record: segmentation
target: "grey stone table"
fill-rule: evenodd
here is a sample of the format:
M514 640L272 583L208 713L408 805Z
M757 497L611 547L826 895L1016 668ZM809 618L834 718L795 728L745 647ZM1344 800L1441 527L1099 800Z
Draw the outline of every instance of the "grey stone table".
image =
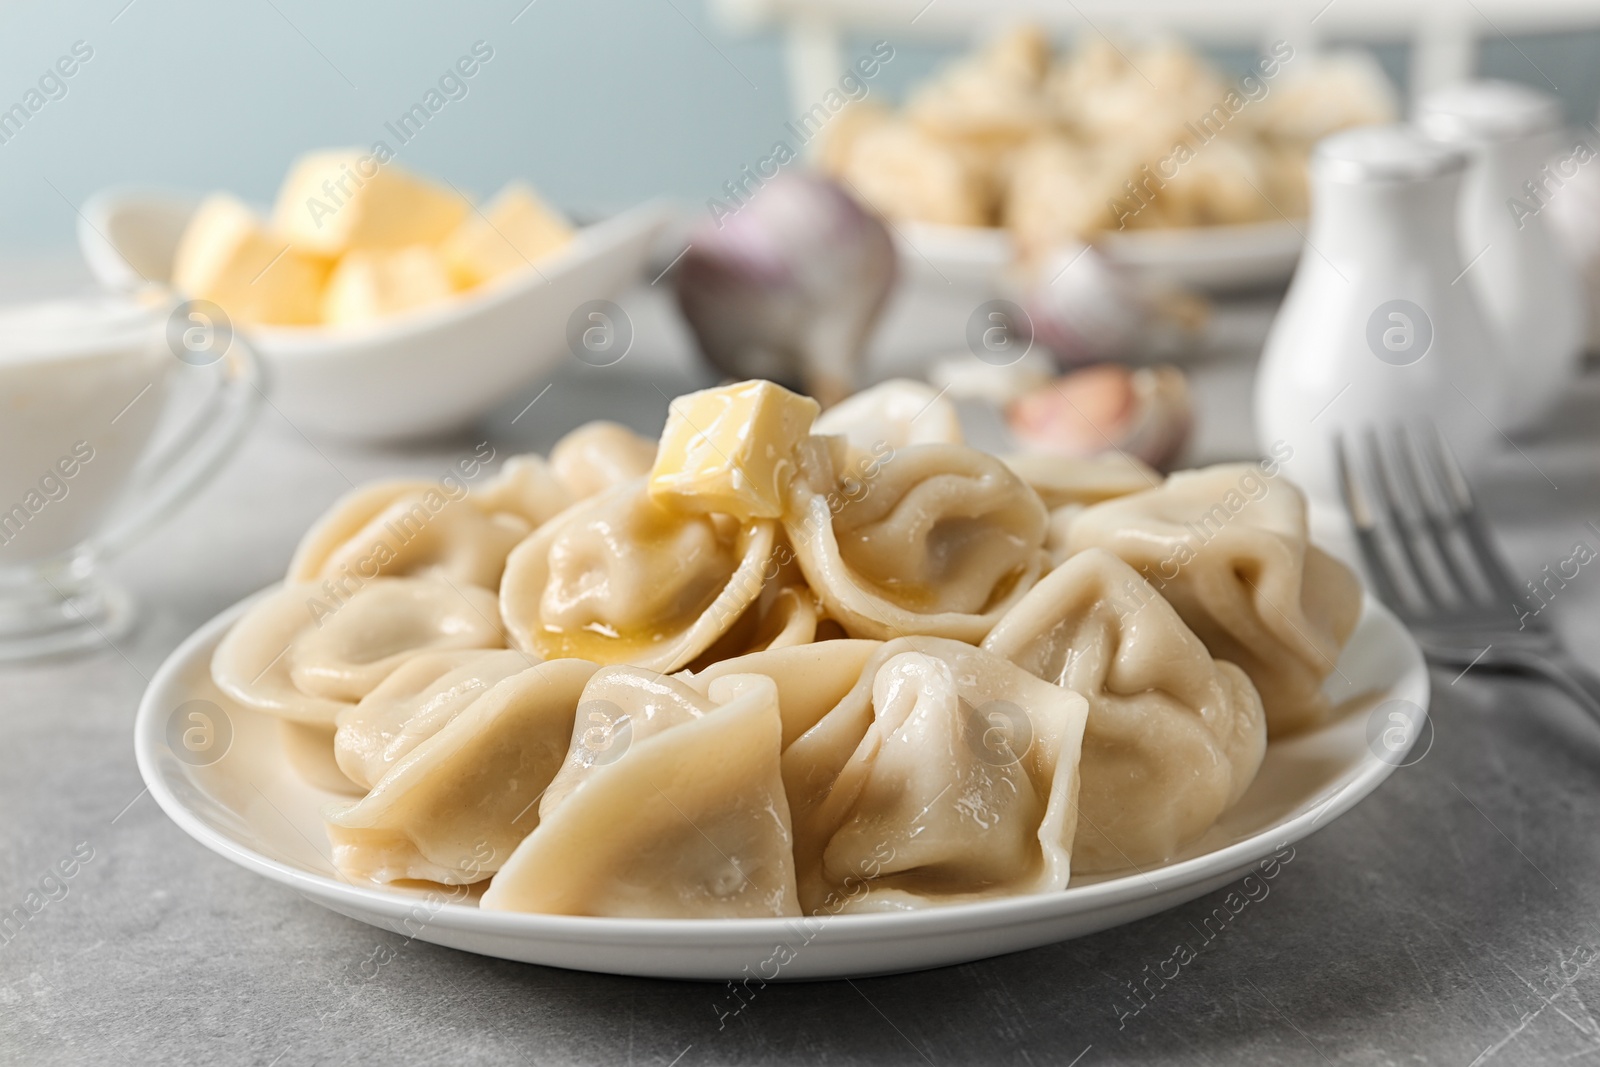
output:
M22 902L64 860L74 876L0 951L0 1063L672 1063L1179 1064L1297 1063L1513 1065L1600 1057L1600 839L1600 729L1559 698L1532 686L1436 672L1433 747L1352 812L1300 844L1270 887L1135 1014L1128 987L1187 940L1224 893L1093 937L958 967L890 978L768 987L723 1026L724 987L558 971L469 955L402 938L343 918L230 864L188 839L145 795L130 748L134 708L146 681L174 646L205 619L280 575L299 532L350 483L401 472L432 473L485 438L501 453L545 446L579 421L606 415L658 429L667 396L696 383L681 335L651 294L629 296L639 327L639 356L605 372L572 365L520 419L537 390L510 399L477 435L385 452L307 440L271 409L220 479L115 569L143 605L140 626L115 646L75 659L0 669L0 911ZM1600 381L1587 380L1542 442L1500 460L1483 487L1511 558L1526 578L1570 554L1576 540L1600 545L1600 474L1593 423ZM1249 361L1213 355L1195 371L1204 411L1197 461L1249 452L1244 400ZM1548 608L1585 660L1600 650L1600 571L1583 571ZM1259 341L1260 313L1220 348L1246 352ZM373 957L394 957L371 978Z

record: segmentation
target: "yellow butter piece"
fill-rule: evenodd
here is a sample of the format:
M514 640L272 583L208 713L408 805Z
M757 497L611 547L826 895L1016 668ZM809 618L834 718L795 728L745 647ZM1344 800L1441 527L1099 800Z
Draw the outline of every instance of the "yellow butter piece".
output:
M805 439L820 409L816 400L795 394L768 381L754 380L687 394L672 402L649 481L649 494L663 505L680 511L724 513L742 519L775 518L784 514L784 495L794 471L793 453L797 444Z
M522 270L564 247L573 238L574 230L567 220L541 200L530 186L514 181L505 187L481 212L472 212L445 242L442 249L454 280L459 288L469 288L491 279Z
M425 245L414 245L397 251L353 251L342 257L329 280L322 302L322 319L329 324L352 324L369 322L438 302L452 295L453 287L442 259L435 248Z
M247 205L230 195L216 194L203 201L187 225L175 253L172 281L176 288L189 297L208 300L220 306L235 322L259 324L310 324L318 321L321 294L332 264L328 260L299 252L287 239L266 229L261 219Z
M302 250L334 257L355 249L395 249L414 244L439 244L462 222L470 207L451 190L412 176L393 162L380 163L376 156L354 150L334 150L309 153L296 161L280 189L274 212L274 227Z

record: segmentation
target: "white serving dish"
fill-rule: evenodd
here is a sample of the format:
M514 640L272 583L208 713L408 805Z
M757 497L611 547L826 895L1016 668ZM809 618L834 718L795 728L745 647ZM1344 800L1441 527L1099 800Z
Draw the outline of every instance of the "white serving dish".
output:
M388 441L429 436L457 429L569 358L568 319L585 301L613 299L642 269L671 211L654 201L581 230L566 248L529 269L432 306L360 327L248 327L248 335L267 372L272 404L289 422L304 433L367 441ZM110 189L94 195L84 205L79 225L80 248L100 282L116 289L169 281L178 239L200 198L190 194Z
M1154 280L1206 292L1216 292L1282 284L1291 276L1303 244L1303 224L1280 221L1234 225L1140 230L1102 233L1095 242L1110 261ZM966 285L994 286L1015 258L1015 245L1007 231L997 228L960 227L901 221L894 228L904 266L914 275Z
M1078 937L1159 912L1227 885L1354 806L1393 772L1408 748L1372 741L1392 724L1379 705L1399 699L1425 710L1429 697L1429 677L1417 644L1391 614L1370 599L1328 691L1347 708L1345 716L1321 730L1270 745L1259 776L1239 804L1176 861L1140 872L1076 879L1066 891L907 913L835 916L821 920L663 920L574 917L480 911L473 902L445 903L419 890L349 884L334 872L320 816L323 804L346 798L312 785L290 765L288 729L278 720L234 706L210 682L209 661L217 641L250 602L233 606L194 632L163 664L144 695L134 728L138 768L158 804L188 835L233 862L351 918L426 941L489 956L589 971L685 979L819 979L893 973L970 961ZM224 756L208 766L192 766L176 757L167 739L173 713L190 700L208 700L223 710L233 739ZM774 975L774 948L782 943L795 953ZM1411 739L1431 743L1431 731L1422 719Z

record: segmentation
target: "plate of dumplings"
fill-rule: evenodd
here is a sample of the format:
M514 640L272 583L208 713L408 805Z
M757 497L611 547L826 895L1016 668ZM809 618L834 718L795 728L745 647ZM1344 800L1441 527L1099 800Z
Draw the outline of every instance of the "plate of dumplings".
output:
M228 609L184 641L155 676L139 708L135 754L152 796L185 833L232 861L353 919L459 950L559 967L658 977L770 981L872 975L952 964L1048 944L1150 915L1254 874L1273 877L1301 839L1360 801L1396 768L1425 724L1429 679L1414 641L1344 566L1308 541L1305 500L1269 460L1160 475L1135 460L993 455L966 445L944 399L913 415L869 392L834 412L763 380L679 396L658 442L606 421L576 428L545 456L511 456L492 473L468 458L439 480L385 480L347 494L303 536L282 582Z

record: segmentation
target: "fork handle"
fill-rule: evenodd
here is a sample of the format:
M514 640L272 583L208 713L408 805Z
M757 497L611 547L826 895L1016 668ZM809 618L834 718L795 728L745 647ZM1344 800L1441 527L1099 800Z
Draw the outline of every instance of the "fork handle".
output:
M1534 653L1518 649L1505 649L1495 657L1496 665L1541 677L1557 687L1577 703L1593 718L1600 722L1600 679L1566 653Z

